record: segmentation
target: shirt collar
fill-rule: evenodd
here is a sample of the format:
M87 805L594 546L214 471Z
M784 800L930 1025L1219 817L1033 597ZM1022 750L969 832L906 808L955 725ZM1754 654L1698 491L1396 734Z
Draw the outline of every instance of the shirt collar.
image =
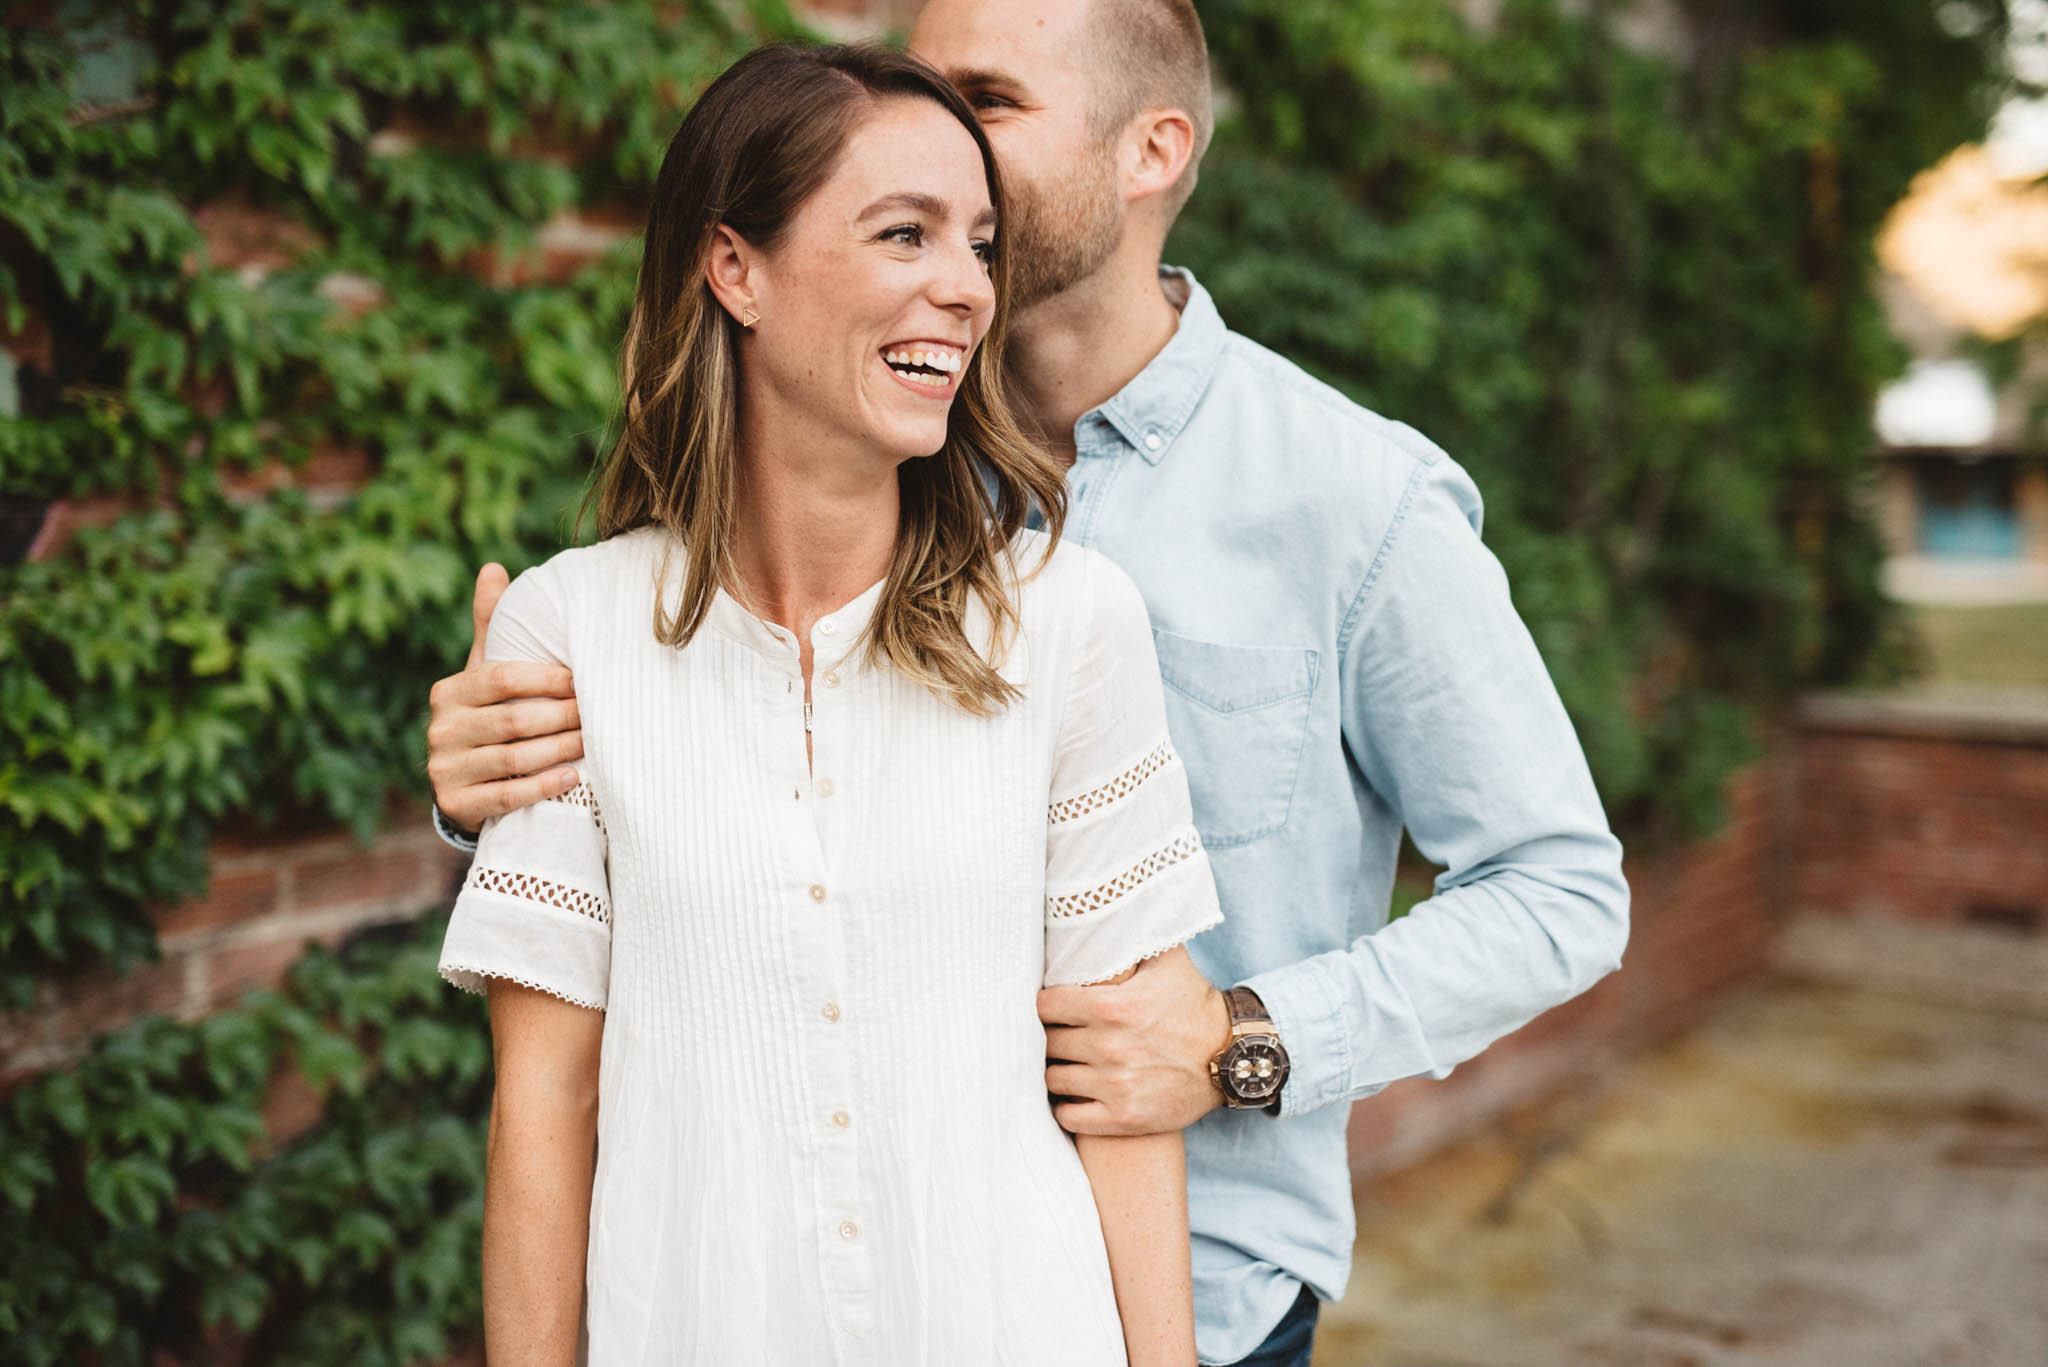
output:
M793 631L755 615L723 588L717 591L707 615L706 624L800 674L799 640ZM814 673L835 668L843 663L870 623L887 581L884 577L843 606L815 621L810 632Z
M1077 421L1077 443L1083 428L1097 418L1111 426L1146 462L1156 465L1168 452L1207 389L1223 351L1227 331L1208 293L1186 269L1161 265L1160 280L1169 297L1185 292L1178 329L1166 345L1121 391Z
M716 589L702 625L748 647L783 666L794 677L800 676L800 653L796 633L757 616L723 587ZM888 579L885 575L853 599L814 622L811 631L814 673L837 668L844 662L874 616ZM685 561L679 541L673 541L668 566L668 582L657 587L671 611L676 606ZM667 538L669 534L659 526L635 529L651 537Z

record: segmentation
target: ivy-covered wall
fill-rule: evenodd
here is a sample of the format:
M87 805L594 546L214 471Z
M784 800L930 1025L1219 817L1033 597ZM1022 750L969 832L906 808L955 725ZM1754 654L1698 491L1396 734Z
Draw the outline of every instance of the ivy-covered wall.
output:
M488 557L523 566L555 548L605 424L635 260L629 240L583 270L563 270L557 238L632 217L688 98L759 36L793 28L779 4L344 3L340 0L70 2L16 8L0 37L0 316L13 384L0 394L0 497L16 517L62 499L78 529L0 575L0 1007L26 1004L38 982L147 961L156 945L149 909L202 889L215 835L342 822L367 836L396 792L420 795L426 687L462 656L473 568ZM481 1013L434 978L432 918L341 954L315 953L280 993L190 1025L148 1018L0 1102L0 1363L159 1361L411 1363L459 1348L478 1323L476 1241L489 1048ZM279 1146L278 1096L312 1097L312 1128Z
M615 343L633 282L631 241L579 270L562 267L549 243L588 224L628 223L689 94L760 35L789 27L778 6L470 0L67 0L0 32L0 310L13 384L0 386L0 513L90 510L36 559L0 569L0 1006L24 1004L38 983L148 960L157 944L148 910L205 886L208 842L221 832L339 820L368 833L393 792L421 793L421 700L467 641L470 571L486 557L520 567L554 548L609 415ZM1217 0L1202 7L1236 106L1168 256L1196 267L1233 323L1434 437L1474 469L1490 499L1489 527L1618 814L1636 831L1699 829L1762 711L1797 687L1861 669L1881 631L1874 536L1859 503L1871 392L1894 361L1867 289L1870 234L1909 174L1973 131L2001 14L1993 1L1873 6L1844 0L1702 6L1679 53L1642 53L1613 40L1606 6L1511 0L1475 29L1439 0ZM489 1065L481 1014L434 980L432 918L305 960L285 989L196 1024L146 1019L0 1105L0 1362L410 1362L453 1351L475 1332L479 1156ZM279 1087L308 1099L300 1124L277 1124ZM222 251L240 223L256 225L257 249Z

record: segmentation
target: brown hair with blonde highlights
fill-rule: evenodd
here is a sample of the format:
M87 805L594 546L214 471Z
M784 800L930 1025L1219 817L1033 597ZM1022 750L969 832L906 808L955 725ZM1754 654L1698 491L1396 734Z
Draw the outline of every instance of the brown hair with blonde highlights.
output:
M830 177L848 137L878 99L927 98L947 109L976 140L1000 223L1003 199L992 151L970 108L939 73L906 52L869 45L802 47L775 45L740 58L698 98L667 149L654 189L634 304L623 344L621 428L591 490L601 538L651 524L669 529L686 560L679 601L670 609L670 557L663 556L654 620L657 639L680 647L698 630L720 585L735 583L731 555L738 471L739 324L718 304L705 278L708 255L720 223L759 248L772 249L802 204ZM1018 621L1012 544L1034 506L1055 543L1066 511L1063 473L1051 456L1024 436L1002 390L1009 269L999 248L991 263L996 308L989 329L961 375L940 451L898 467L901 516L893 559L866 639L867 652L972 713L989 714L1018 695L997 670ZM991 618L987 659L967 636L967 607L977 597Z

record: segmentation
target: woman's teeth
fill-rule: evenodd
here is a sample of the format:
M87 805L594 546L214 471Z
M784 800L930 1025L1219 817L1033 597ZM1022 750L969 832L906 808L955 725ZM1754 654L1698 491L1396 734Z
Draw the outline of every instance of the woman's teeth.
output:
M896 350L883 353L885 362L906 378L929 387L943 387L949 383L952 375L961 369L963 361L961 353L917 348Z

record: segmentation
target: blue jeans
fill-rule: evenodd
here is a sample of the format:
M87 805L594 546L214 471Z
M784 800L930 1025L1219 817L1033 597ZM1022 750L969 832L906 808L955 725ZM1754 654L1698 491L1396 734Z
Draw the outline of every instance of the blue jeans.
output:
M1234 1367L1309 1367L1319 1304L1313 1293L1304 1284L1295 1303L1265 1340Z

